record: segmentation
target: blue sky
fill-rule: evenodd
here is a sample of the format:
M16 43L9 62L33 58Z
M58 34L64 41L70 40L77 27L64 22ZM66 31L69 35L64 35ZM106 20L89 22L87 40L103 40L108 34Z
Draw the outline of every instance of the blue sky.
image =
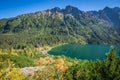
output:
M65 8L65 6L70 5L77 7L82 10L86 11L93 10L98 10L102 9L107 6L110 7L120 7L120 0L0 0L0 18L5 18L14 17L21 14L29 13L43 10L50 9L56 7Z

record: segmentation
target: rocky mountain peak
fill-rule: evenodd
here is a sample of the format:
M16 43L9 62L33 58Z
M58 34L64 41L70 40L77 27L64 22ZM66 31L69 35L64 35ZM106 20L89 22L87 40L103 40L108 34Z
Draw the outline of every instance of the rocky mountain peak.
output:
M51 9L51 12L61 12L61 9L58 7L54 7L56 8Z

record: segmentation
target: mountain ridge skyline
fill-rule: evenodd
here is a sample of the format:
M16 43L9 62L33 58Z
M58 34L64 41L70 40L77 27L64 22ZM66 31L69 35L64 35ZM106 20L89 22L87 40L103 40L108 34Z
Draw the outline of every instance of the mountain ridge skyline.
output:
M21 14L11 17L5 17L1 18L0 16L0 19L5 19L14 18L19 16L28 14L32 14L40 12L43 12L48 10L52 10L56 8L58 8L62 10L66 9L66 7L71 7L76 8L81 11L86 12L94 11L98 12L105 9L106 8L112 9L119 8L120 10L120 7L117 6L113 7L106 6L102 9L96 10L87 10L89 11L82 10L77 7L71 5L67 5L63 8L61 8L56 6L52 8L48 9L42 10L31 12L29 12Z
M64 43L81 43L100 44L116 44L120 43L120 8L111 8L107 7L102 10L96 11L90 11L86 12L82 11L75 7L71 6L67 6L65 9L55 8L47 10L34 13L26 14L21 15L13 18L3 19L0 20L0 32L5 38L4 34L5 35L9 37L9 34L16 35L16 37L20 36L16 34L20 34L22 36L18 38L22 38L27 37L24 43L27 44L38 43L43 45L44 44ZM36 35L36 37L34 37L32 36ZM47 41L50 39L51 39L51 41ZM7 43L10 44L11 44L11 42ZM42 43L40 42L43 41ZM26 37L25 35L26 33ZM33 33L34 35L32 35ZM29 37L30 35L31 37Z

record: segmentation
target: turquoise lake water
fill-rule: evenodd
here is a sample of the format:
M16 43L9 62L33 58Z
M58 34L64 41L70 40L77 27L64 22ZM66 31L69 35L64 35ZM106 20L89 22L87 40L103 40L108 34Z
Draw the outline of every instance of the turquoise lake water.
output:
M60 55L62 55L73 58L82 59L92 60L101 59L101 60L105 59L105 54L109 52L110 48L111 45L102 45L88 44L84 45L76 44L63 44L65 45L61 45L51 49L51 50L47 52L52 55L57 55L55 56ZM120 53L120 45L112 45L114 46L116 50L116 54L119 55Z

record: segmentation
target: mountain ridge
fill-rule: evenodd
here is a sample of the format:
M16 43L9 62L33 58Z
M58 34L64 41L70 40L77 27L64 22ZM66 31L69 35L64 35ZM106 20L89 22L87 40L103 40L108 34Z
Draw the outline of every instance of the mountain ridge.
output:
M0 33L3 34L16 34L25 35L23 36L28 38L25 40L24 44L31 44L38 43L43 45L46 44L51 45L49 44L66 43L82 43L101 44L119 44L120 42L120 8L117 7L113 8L106 7L102 10L96 11L85 11L87 12L78 9L78 8L69 5L65 7L67 8L60 9L59 7L56 7L52 9L48 9L43 11L39 11L34 13L20 15L16 17L7 19L1 19L0 22ZM19 38L23 38L22 36ZM27 36L32 36L30 37Z

